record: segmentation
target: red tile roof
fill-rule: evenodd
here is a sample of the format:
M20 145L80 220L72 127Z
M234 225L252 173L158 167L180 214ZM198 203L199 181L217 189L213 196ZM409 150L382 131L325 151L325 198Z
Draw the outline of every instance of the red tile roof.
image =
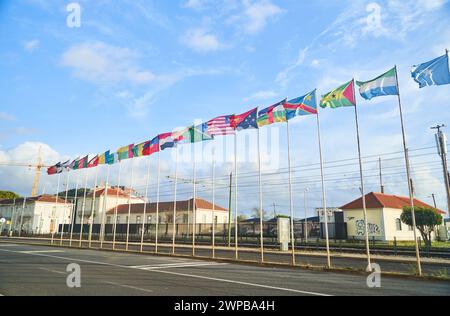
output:
M42 202L55 203L56 201L56 196L54 195L40 195L42 196L33 197L29 197L25 198L26 199L26 203ZM12 204L18 205L23 204L24 198L16 198L15 200L13 199L1 199L0 201L0 205L14 205ZM64 204L64 200L60 196L57 201L58 204Z
M118 196L124 198L128 198L130 194L134 192L130 189L125 189L108 187L107 192L108 196L112 196L116 197L118 193ZM105 195L106 188L98 188L96 190L95 188L95 196L98 197ZM94 192L87 193L87 197L93 197L94 193ZM134 198L133 195L132 198Z
M131 214L144 214L144 207L146 204L146 213L156 213L156 203L140 203L138 204L131 204ZM176 206L176 211L183 211L192 210L193 199L182 201L177 201ZM213 208L213 204L205 200L197 198L196 201L196 208L212 210ZM159 202L159 212L168 212L173 211L174 202ZM122 204L117 207L117 214L128 214L129 208L129 204ZM216 205L215 207L215 211L222 212L228 212L228 210L220 206ZM106 213L113 214L115 211L115 206Z
M409 197L383 194L381 193L372 192L365 195L366 203L366 208L369 209L390 208L397 209L403 209L404 206L411 206ZM362 197L361 197L339 208L344 210L359 209L363 209L362 202ZM417 206L430 208L434 209L441 214L445 214L445 212L441 210L435 208L419 200L414 199L414 205Z

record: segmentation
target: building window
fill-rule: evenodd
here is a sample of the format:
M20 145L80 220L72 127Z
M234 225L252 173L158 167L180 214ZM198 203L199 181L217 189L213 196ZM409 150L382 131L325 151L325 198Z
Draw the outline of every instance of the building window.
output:
M206 223L207 221L206 215L203 215L202 218L202 223Z
M110 224L111 222L111 216L107 216L107 224Z
M152 216L148 216L147 221L149 222L147 223L152 223L152 219L153 220Z
M120 222L120 216L117 216L116 219L116 223L119 224Z
M396 227L397 231L402 231L402 224L400 219L396 219Z
M188 221L188 215L187 214L183 214L183 223L185 223L185 225Z
M136 219L136 223L139 224L141 223L141 216L137 216Z

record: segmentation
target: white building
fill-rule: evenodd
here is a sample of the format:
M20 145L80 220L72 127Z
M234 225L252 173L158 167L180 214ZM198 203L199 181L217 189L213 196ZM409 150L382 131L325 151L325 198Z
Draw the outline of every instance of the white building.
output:
M76 209L76 224L80 224L81 217L84 215L83 224L89 224L93 209L93 224L101 224L106 210L107 211L114 209L118 205L128 204L129 202L132 204L142 203L146 201L141 197L136 196L131 189L126 189L114 187L109 187L107 188L103 187L101 188L97 188L88 194L84 200L84 196L80 196L77 198Z
M176 224L186 224L194 222L194 209L195 211L195 223L200 224L212 224L213 220L217 224L224 224L228 223L228 210L218 205L213 206L213 204L203 199L197 198L194 204L194 199L185 200L176 202ZM131 215L130 220L130 224L141 224L144 216L144 208L146 215L146 219L145 223L152 224L156 224L156 215L157 203L139 203L132 204L130 209L128 204L119 205L117 209L117 224L127 224L129 210ZM160 202L158 206L159 216L159 223L163 224L168 223L173 223L174 202ZM114 207L107 212L106 224L113 224L115 211ZM213 208L214 210L214 220L213 217Z
M7 222L3 227L3 231L19 232L31 234L51 234L59 232L59 224L70 222L70 216L72 208L72 203L65 203L63 199L50 195L41 195L43 196L25 198L9 199L0 200L0 218L5 218Z

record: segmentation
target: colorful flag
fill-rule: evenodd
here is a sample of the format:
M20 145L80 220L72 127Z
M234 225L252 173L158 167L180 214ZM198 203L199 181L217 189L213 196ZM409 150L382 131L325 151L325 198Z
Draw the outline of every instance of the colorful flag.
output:
M351 81L324 95L319 105L323 108L335 108L351 106L356 106L356 101L354 95L354 82L352 79Z
M161 151L169 148L173 148L175 145L175 143L172 133L163 133L165 134L160 134L158 137Z
M159 137L155 137L153 140L149 141L144 144L143 153L144 156L148 156L153 154L154 153L159 152L160 148L159 149L160 144L159 141Z
M448 54L446 54L431 61L418 65L412 67L412 76L417 83L419 83L419 87L422 88L433 85L441 85L450 84L450 70Z
M99 165L99 156L97 155L89 161L88 164L87 168L91 168L96 167Z
M122 147L117 150L118 158L119 160L123 160L133 158L133 150L134 144L133 144L126 146Z
M98 158L99 158L98 163L99 165L103 165L106 164L107 160L107 155L109 155L109 151L107 152L106 152L102 154L100 154Z
M118 153L113 153L111 154L108 150L107 154L108 152L107 160L107 164L112 165L118 162L119 162L119 160Z
M88 156L83 157L85 158L78 159L74 161L74 164L73 169L76 170L87 168L88 164Z
M260 111L259 110L257 121L258 127L261 127L266 125L270 125L276 123L286 122L286 112L284 106L283 106L286 101L286 99L273 105L267 108Z
M375 97L390 95L398 95L397 77L396 68L392 68L392 69L376 78L372 80L364 82L357 81L357 85L359 86L359 91L362 97L367 100L370 100Z
M179 131L174 132L173 135L174 139L177 144L183 144L199 142L207 140L212 140L213 138L212 136L207 133L208 129L208 127L207 123L205 123L195 126L191 126Z
M289 120L293 119L294 117L308 115L313 115L318 113L317 109L316 94L316 89L306 95L286 102L284 105L286 112L286 119Z
M258 129L257 118L257 108L254 109L242 114L233 116L231 125L232 125L234 129L239 131L247 129Z
M71 165L70 160L67 161L61 164L61 166L64 172L65 171L70 171L71 167Z
M132 150L133 154L133 157L139 157L144 156L143 151L144 153L144 148L149 141L147 141L133 146Z
M207 127L208 127L207 131L209 135L214 136L221 136L230 135L235 133L234 129L232 125L232 120L233 116L231 115L227 115L225 116L221 116L211 120L207 122Z
M57 165L52 166L47 169L47 174L49 175L53 175L58 174L63 172L63 169L60 162L56 164Z

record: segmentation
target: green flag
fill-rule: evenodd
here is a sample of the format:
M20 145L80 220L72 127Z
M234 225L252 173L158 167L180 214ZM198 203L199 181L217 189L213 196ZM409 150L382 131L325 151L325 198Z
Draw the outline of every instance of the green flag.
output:
M354 89L354 82L353 80L349 82L326 94L322 96L322 99L319 105L323 108L335 108L352 106L356 106L356 103Z

